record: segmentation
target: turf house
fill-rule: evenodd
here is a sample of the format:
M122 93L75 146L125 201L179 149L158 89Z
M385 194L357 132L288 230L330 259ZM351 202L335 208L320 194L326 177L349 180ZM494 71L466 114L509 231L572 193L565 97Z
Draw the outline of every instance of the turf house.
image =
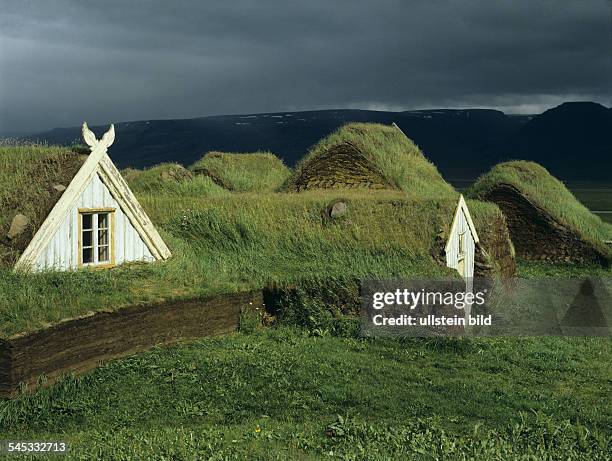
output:
M431 208L445 225L450 225L443 234L445 244L441 261L467 279L474 277L476 253L479 238L466 201L442 177L435 166L427 160L421 151L401 130L395 123L390 126L353 123L346 126L320 141L298 166L294 175L288 179L287 187L291 191L297 192L315 189L399 189L414 201L414 206L422 212ZM425 225L426 217L420 221Z
M480 177L466 193L470 198L492 202L498 205L506 217L508 227L517 255L523 259L533 261L566 262L609 266L612 259L612 254L609 242L612 237L612 226L604 222L579 202L563 183L554 177L541 165L527 161L511 161L496 165L488 172Z
M72 270L85 267L106 268L133 261L151 261L168 259L170 251L107 154L107 148L115 141L113 125L98 141L85 122L82 129L83 137L91 152L87 156L72 149L42 147L38 149L15 149L3 152L0 162L9 179L0 195L1 218L0 223L0 263L21 270L39 271L47 269L60 270Z

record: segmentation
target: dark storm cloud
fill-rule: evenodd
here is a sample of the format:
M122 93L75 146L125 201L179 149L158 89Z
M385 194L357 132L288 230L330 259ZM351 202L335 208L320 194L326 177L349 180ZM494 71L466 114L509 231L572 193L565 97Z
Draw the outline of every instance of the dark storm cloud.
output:
M394 109L464 106L496 107L513 111L536 111L569 99L591 99L610 106L612 96L610 6L608 0L562 1L507 1L473 0L439 1L360 0L258 1L239 0L227 1L14 1L0 0L0 132L15 130L31 131L61 125L75 125L85 118L93 123L125 120L198 116L202 115L344 107Z

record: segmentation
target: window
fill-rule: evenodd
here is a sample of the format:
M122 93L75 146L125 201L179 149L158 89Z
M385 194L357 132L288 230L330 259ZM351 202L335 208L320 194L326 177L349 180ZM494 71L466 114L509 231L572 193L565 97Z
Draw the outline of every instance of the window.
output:
M459 234L458 251L459 256L463 256L465 252L465 231Z
M112 244L114 209L81 209L79 212L79 229L80 234L79 249L79 261L81 266L90 265L101 265L105 266L114 264L114 254Z

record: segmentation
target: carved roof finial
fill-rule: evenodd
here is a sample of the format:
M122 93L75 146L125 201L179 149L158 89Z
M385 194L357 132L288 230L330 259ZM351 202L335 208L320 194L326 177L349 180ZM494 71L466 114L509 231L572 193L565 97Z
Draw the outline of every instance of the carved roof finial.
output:
M91 152L97 147L101 145L106 149L112 145L115 139L115 135L114 124L111 124L109 130L104 134L100 140L97 140L94 133L90 130L86 122L83 122L82 129L82 135L85 142L90 148Z

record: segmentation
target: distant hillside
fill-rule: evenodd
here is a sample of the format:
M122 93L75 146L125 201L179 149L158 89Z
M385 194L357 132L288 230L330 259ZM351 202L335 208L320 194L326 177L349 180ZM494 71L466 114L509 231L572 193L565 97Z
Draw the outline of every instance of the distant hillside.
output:
M546 112L539 116L509 116L500 111L480 109L456 110L429 110L397 112L354 110L336 110L216 116L179 120L159 120L116 123L117 141L109 150L113 160L121 167L142 167L169 161L190 165L208 151L242 152L271 151L279 155L288 165L293 166L316 142L348 122L397 123L407 136L414 140L445 177L451 179L473 179L496 163L511 159L524 158L541 162L554 174L564 179L608 179L612 159L606 158L605 152L611 153L612 142L607 135L612 131L602 112L609 114L610 110L596 104L586 103L601 110L584 110L584 103L571 103ZM56 129L31 137L53 143L68 144L80 138L80 127ZM564 166L576 144L580 144L581 168L568 168ZM551 118L549 113L560 110L563 116ZM107 127L93 127L98 134ZM563 139L571 139L566 146Z
M532 120L520 129L512 140L511 149L521 158L532 160L542 164L548 168L552 174L563 178L612 180L612 109L590 102L568 102L547 111Z

